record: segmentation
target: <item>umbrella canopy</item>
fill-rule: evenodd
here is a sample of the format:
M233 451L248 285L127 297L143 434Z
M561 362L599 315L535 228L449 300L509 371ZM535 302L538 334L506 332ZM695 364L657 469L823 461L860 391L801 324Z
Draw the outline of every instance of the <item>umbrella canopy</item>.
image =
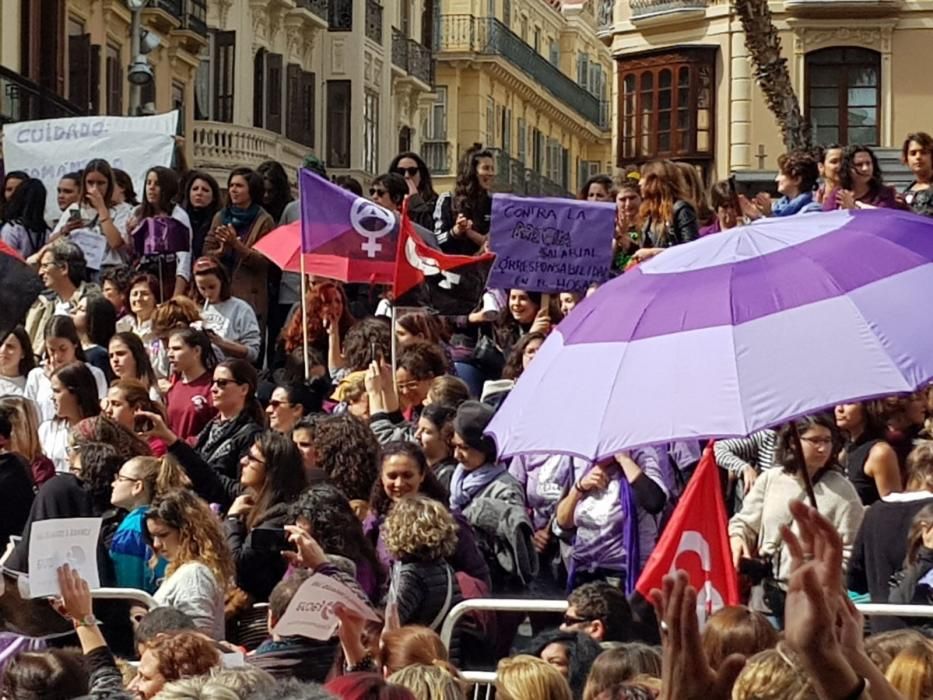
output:
M810 214L762 221L675 247L607 284L583 302L550 335L489 426L503 457L523 453L564 453L597 460L635 446L685 439L739 436L839 403L916 389L933 378L933 326L925 313L933 292L933 220L904 212L881 209Z

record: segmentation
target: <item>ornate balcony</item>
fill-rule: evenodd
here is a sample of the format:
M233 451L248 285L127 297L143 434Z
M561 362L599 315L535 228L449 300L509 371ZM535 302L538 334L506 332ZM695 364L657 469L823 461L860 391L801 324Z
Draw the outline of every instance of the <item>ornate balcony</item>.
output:
M365 33L366 37L381 45L383 36L382 29L383 7L377 0L366 0Z
M392 64L403 70L407 74L409 65L408 40L403 32L396 27L392 27L392 39L391 54Z
M433 85L434 81L434 74L435 62L431 50L413 39L408 39L408 70L411 75L426 85Z
M298 0L298 6L308 10L312 13L325 20L328 20L328 0Z
M288 173L296 173L309 149L305 146L285 138L280 134L260 129L210 121L196 121L191 136L193 160L195 167L215 172L227 172L231 169L243 165L256 166L266 160L272 159L280 162Z
M658 23L667 23L698 18L705 16L706 10L708 4L707 0L629 0L631 11L631 20L635 25Z
M784 5L788 14L795 17L848 17L883 17L892 15L898 12L903 4L903 0L785 0Z
M48 89L0 65L0 123L7 123L40 119L58 118L84 115L85 113L76 105Z
M542 56L501 22L492 18L480 18L469 15L446 15L441 18L439 35L437 39L438 53L480 56L502 57L585 119L603 129L609 128L608 121L598 99Z

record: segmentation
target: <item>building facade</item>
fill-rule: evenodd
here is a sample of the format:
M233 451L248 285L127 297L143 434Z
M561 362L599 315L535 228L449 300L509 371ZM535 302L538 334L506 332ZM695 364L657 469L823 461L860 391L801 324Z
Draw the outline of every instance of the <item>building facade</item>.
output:
M401 0L383 5L375 0L219 0L209 3L207 19L209 43L202 54L197 79L192 148L193 165L220 173L240 164L255 165L266 159L279 160L291 175L310 151L325 161L330 173L352 175L365 182L384 171L399 148L421 148L420 126L430 107L434 65L430 50L433 21L423 2Z
M184 135L191 133L193 115L187 106L193 103L195 74L199 55L207 44L206 0L151 0L141 14L141 23L152 48L147 54L154 78L134 96L126 75L132 59L131 25L132 15L127 2L119 0L0 0L0 123L89 114L125 115L130 113L132 100L136 101L143 112L154 113L180 109L179 134Z
M713 178L735 173L753 178L755 171L773 170L783 149L780 131L755 80L740 22L729 0L600 0L601 34L609 42L615 60L613 142L615 164L620 167L658 157L691 161ZM899 0L778 0L770 4L798 98L813 127L814 141L820 144L862 144L897 150L907 132L928 129L926 114L933 101L933 75L917 68L933 36L933 5Z
M459 158L473 143L481 143L497 152L498 189L524 194L559 195L577 191L589 176L611 169L610 99L612 63L608 49L597 35L597 18L592 0L440 0L436 34L437 75L433 102L424 129L423 154L436 177L438 190L452 189Z

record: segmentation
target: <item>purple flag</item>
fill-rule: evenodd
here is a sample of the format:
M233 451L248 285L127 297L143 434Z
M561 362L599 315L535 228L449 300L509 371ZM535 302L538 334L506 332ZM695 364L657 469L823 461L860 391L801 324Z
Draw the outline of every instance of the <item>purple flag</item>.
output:
M611 262L616 210L615 204L555 198L527 198L497 193L493 198L489 245L497 257L489 277L488 286L497 289L517 289L540 292L585 292L591 283L602 283L608 278Z

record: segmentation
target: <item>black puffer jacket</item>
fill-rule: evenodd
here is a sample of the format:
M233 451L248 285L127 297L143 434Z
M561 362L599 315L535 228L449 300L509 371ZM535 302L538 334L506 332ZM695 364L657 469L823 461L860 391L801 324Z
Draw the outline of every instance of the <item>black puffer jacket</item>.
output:
M252 530L247 530L246 524L241 520L227 518L224 523L224 527L227 543L233 555L236 567L236 578L237 586L250 595L257 602L267 602L274 587L285 575L287 564L281 553L253 546L253 536L257 529L270 530L281 530L287 521L288 503L279 503L270 508Z
M239 479L239 461L255 440L256 436L263 430L244 410L237 417L225 422L218 417L211 420L199 435L195 447L202 459L213 466L218 472L235 479Z

